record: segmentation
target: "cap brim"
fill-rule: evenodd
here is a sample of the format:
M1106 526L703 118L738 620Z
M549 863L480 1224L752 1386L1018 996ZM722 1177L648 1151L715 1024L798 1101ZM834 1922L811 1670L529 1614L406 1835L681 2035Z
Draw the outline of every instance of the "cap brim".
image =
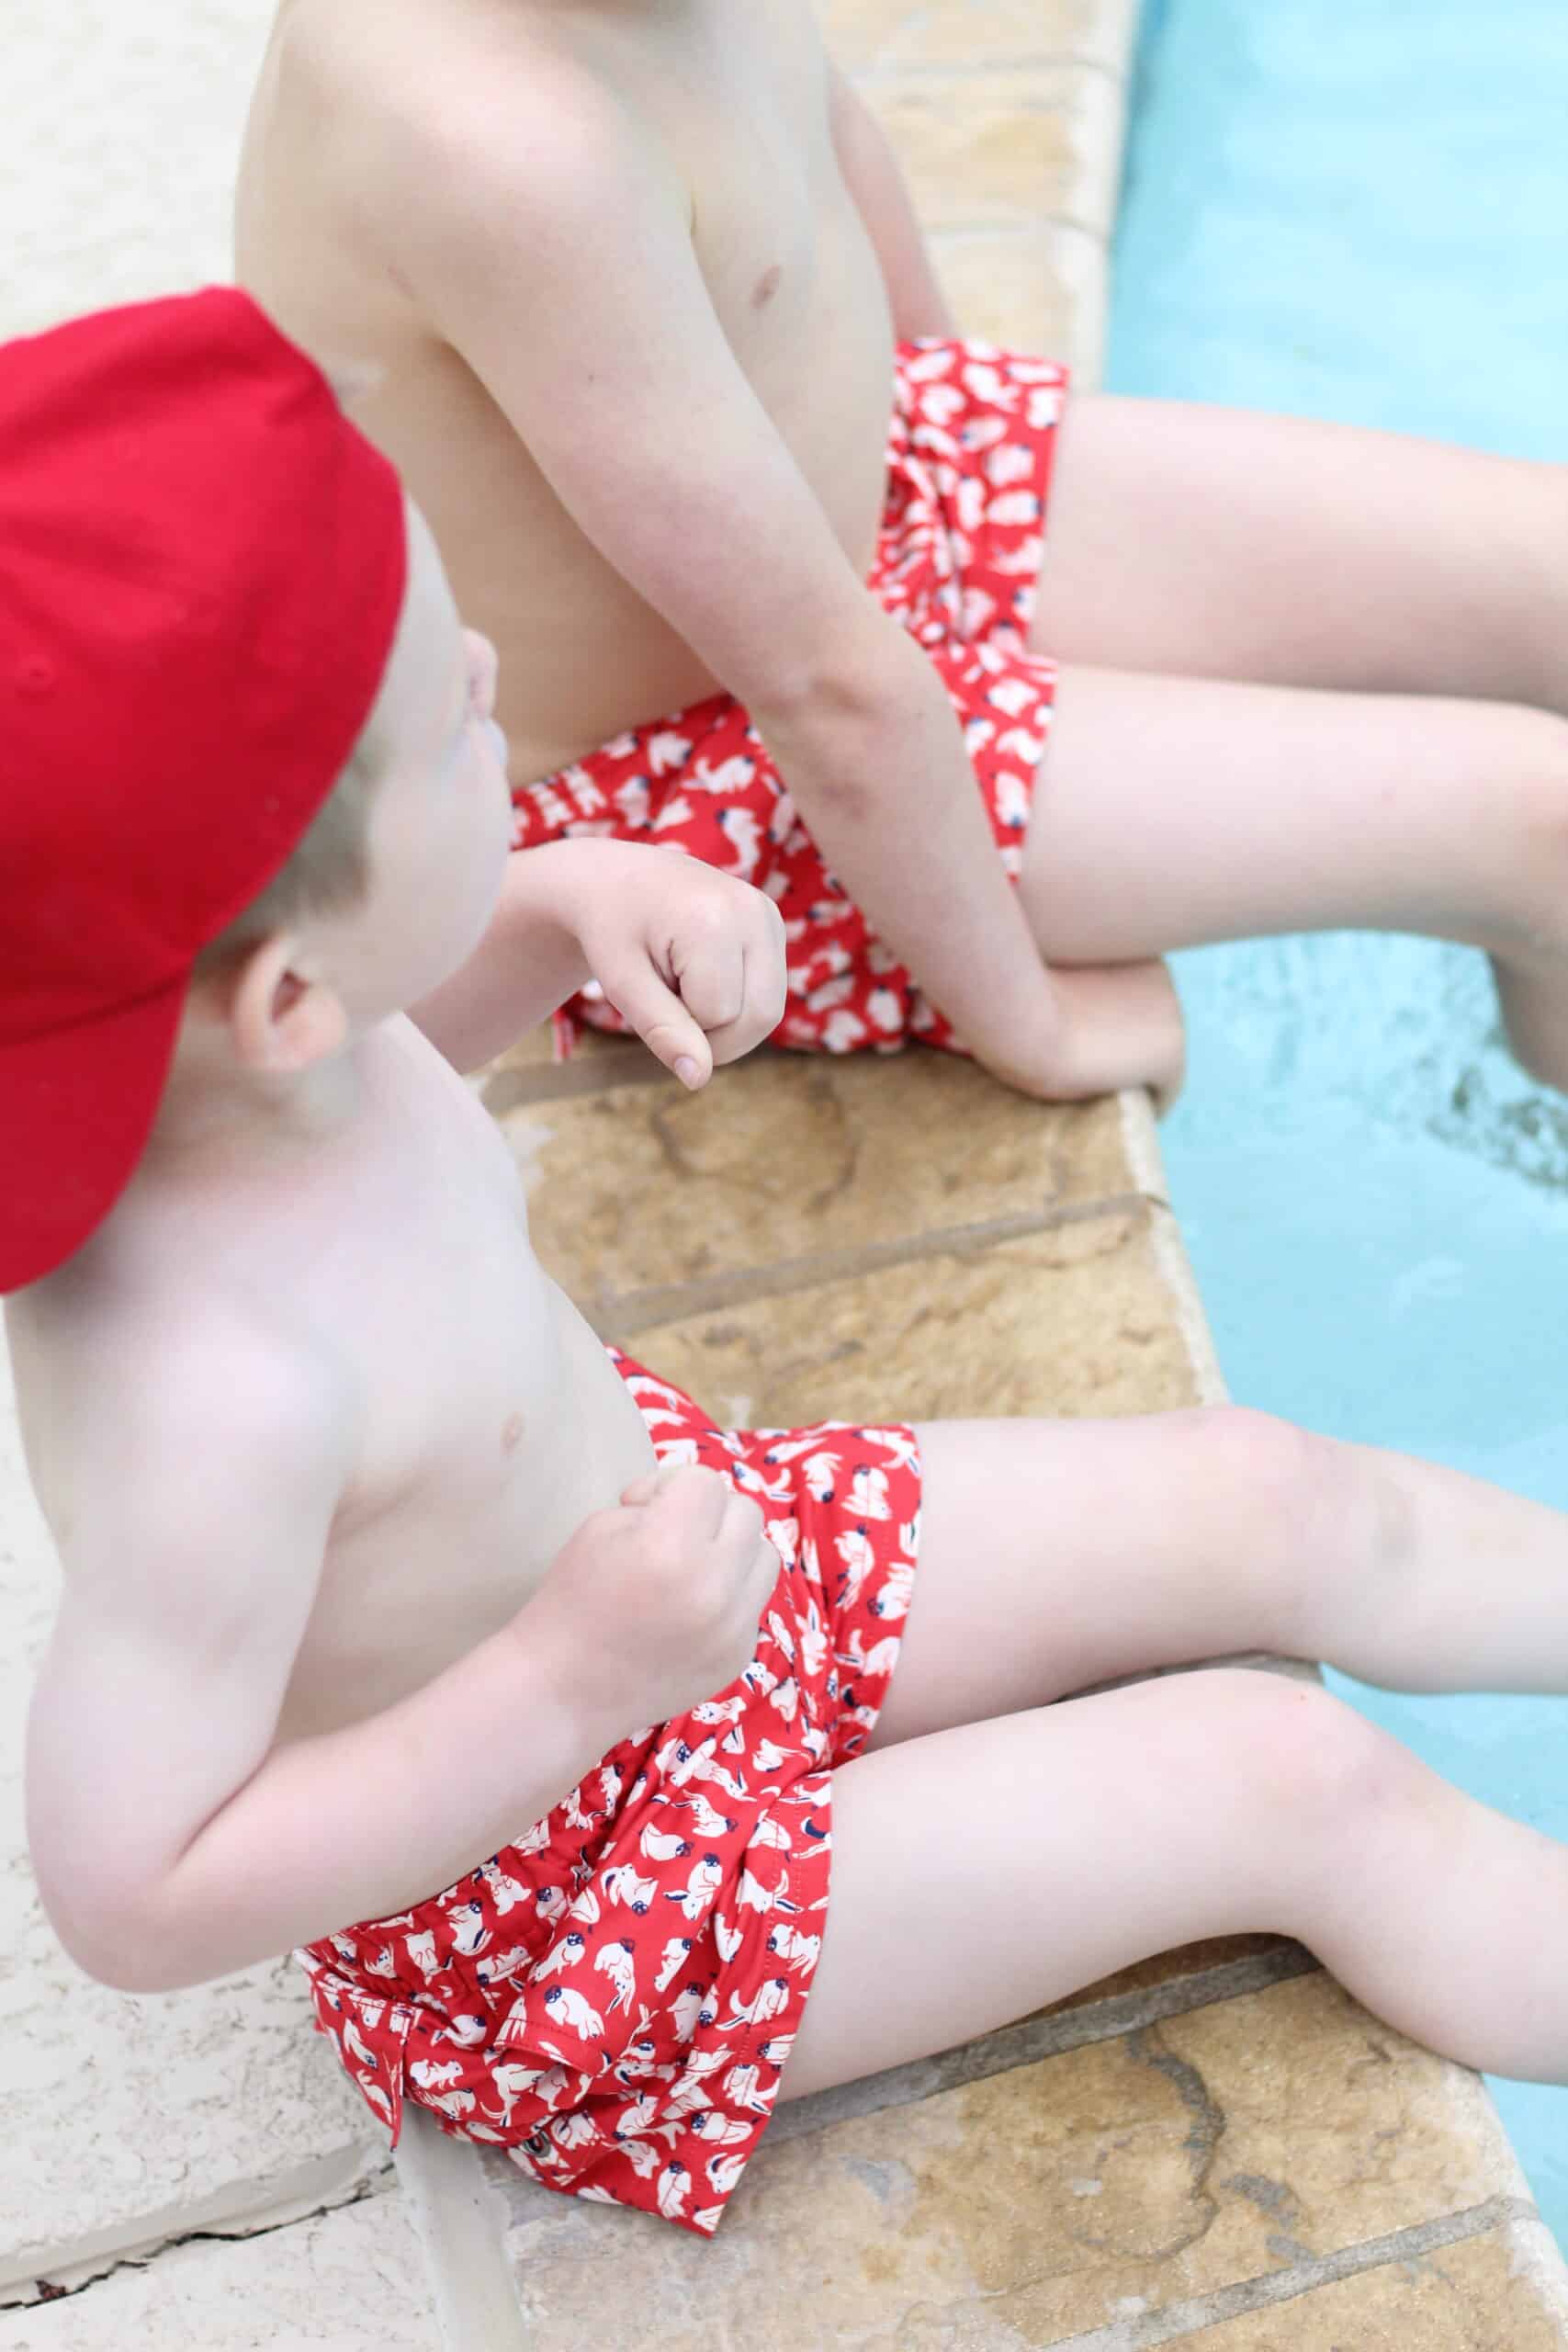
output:
M0 1135L4 1139L0 1182L0 1293L13 1292L51 1273L82 1246L106 1217L135 1170L156 1114L188 990L188 974L124 1010L33 1040L0 1044Z

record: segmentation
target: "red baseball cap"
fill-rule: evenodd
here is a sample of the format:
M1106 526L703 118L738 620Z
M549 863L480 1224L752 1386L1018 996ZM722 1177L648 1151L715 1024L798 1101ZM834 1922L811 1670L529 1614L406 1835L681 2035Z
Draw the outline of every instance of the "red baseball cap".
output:
M39 1279L83 1244L130 1180L154 1121L197 956L281 870L344 769L377 695L400 615L407 563L404 504L397 474L346 419L321 372L239 290L218 288L102 312L0 347L0 1292Z

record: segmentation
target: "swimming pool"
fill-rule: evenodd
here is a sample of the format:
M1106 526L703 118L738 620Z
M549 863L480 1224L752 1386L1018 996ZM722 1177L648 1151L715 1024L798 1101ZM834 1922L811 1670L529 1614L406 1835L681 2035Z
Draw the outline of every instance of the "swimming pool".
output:
M1385 0L1355 11L1325 0L1146 0L1114 280L1109 380L1114 390L1278 409L1434 435L1514 454L1568 460L1568 309L1560 297L1568 236L1568 16L1560 0ZM1568 1506L1568 1103L1523 1080L1500 1049L1489 978L1480 956L1426 943L1336 934L1202 950L1176 959L1191 1042L1190 1088L1163 1133L1173 1193L1232 1393L1331 1432L1421 1452ZM1396 1696L1337 1685L1454 1780L1517 1815L1568 1839L1568 1702ZM1493 2089L1547 2218L1568 2248L1568 2092L1499 2083Z

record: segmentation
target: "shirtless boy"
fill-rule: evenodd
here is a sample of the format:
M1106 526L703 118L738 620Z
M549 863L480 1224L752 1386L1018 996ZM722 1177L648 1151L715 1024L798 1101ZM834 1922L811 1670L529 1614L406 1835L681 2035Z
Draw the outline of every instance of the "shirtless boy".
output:
M247 139L237 224L240 275L310 350L381 370L360 414L429 514L463 606L498 642L520 843L579 829L676 840L774 894L790 925L791 999L781 1041L843 1049L955 1033L1000 1077L1047 1097L1179 1075L1180 1023L1158 956L1234 934L1348 924L1426 931L1489 951L1514 1051L1540 1078L1568 1081L1568 472L1337 427L1110 397L1062 396L1059 370L953 347L901 358L890 442L895 341L954 334L886 140L824 51L807 0L282 0Z
M6 615L6 790L0 797L0 1268L28 1458L66 1572L30 1725L28 1804L37 1878L60 1936L85 1969L129 1989L176 1986L299 1944L321 2021L373 2108L395 2129L410 2098L547 2182L712 2231L775 2101L956 2042L1162 1947L1242 1928L1300 1935L1382 2017L1475 2066L1568 2081L1568 1850L1473 1804L1319 1688L1218 1669L1045 1703L1134 1669L1267 1646L1414 1689L1568 1690L1568 1521L1453 1474L1224 1409L1105 1423L1007 1422L722 1434L679 1392L604 1351L534 1261L512 1159L455 1069L474 1064L593 973L665 1057L705 1070L772 1028L784 996L779 920L759 894L690 860L596 841L509 855L488 648L462 633L427 529L313 367L230 290L111 313L0 350L0 607Z

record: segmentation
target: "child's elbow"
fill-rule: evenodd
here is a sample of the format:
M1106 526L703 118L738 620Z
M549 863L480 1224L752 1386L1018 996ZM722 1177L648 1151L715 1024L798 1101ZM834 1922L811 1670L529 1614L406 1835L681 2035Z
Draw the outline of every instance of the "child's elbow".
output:
M201 1980L202 1971L190 1965L190 1954L179 1951L152 1906L130 1901L114 1903L50 1902L46 1895L45 1907L54 1931L66 1954L82 1973L109 1989L136 1996L175 1991Z

